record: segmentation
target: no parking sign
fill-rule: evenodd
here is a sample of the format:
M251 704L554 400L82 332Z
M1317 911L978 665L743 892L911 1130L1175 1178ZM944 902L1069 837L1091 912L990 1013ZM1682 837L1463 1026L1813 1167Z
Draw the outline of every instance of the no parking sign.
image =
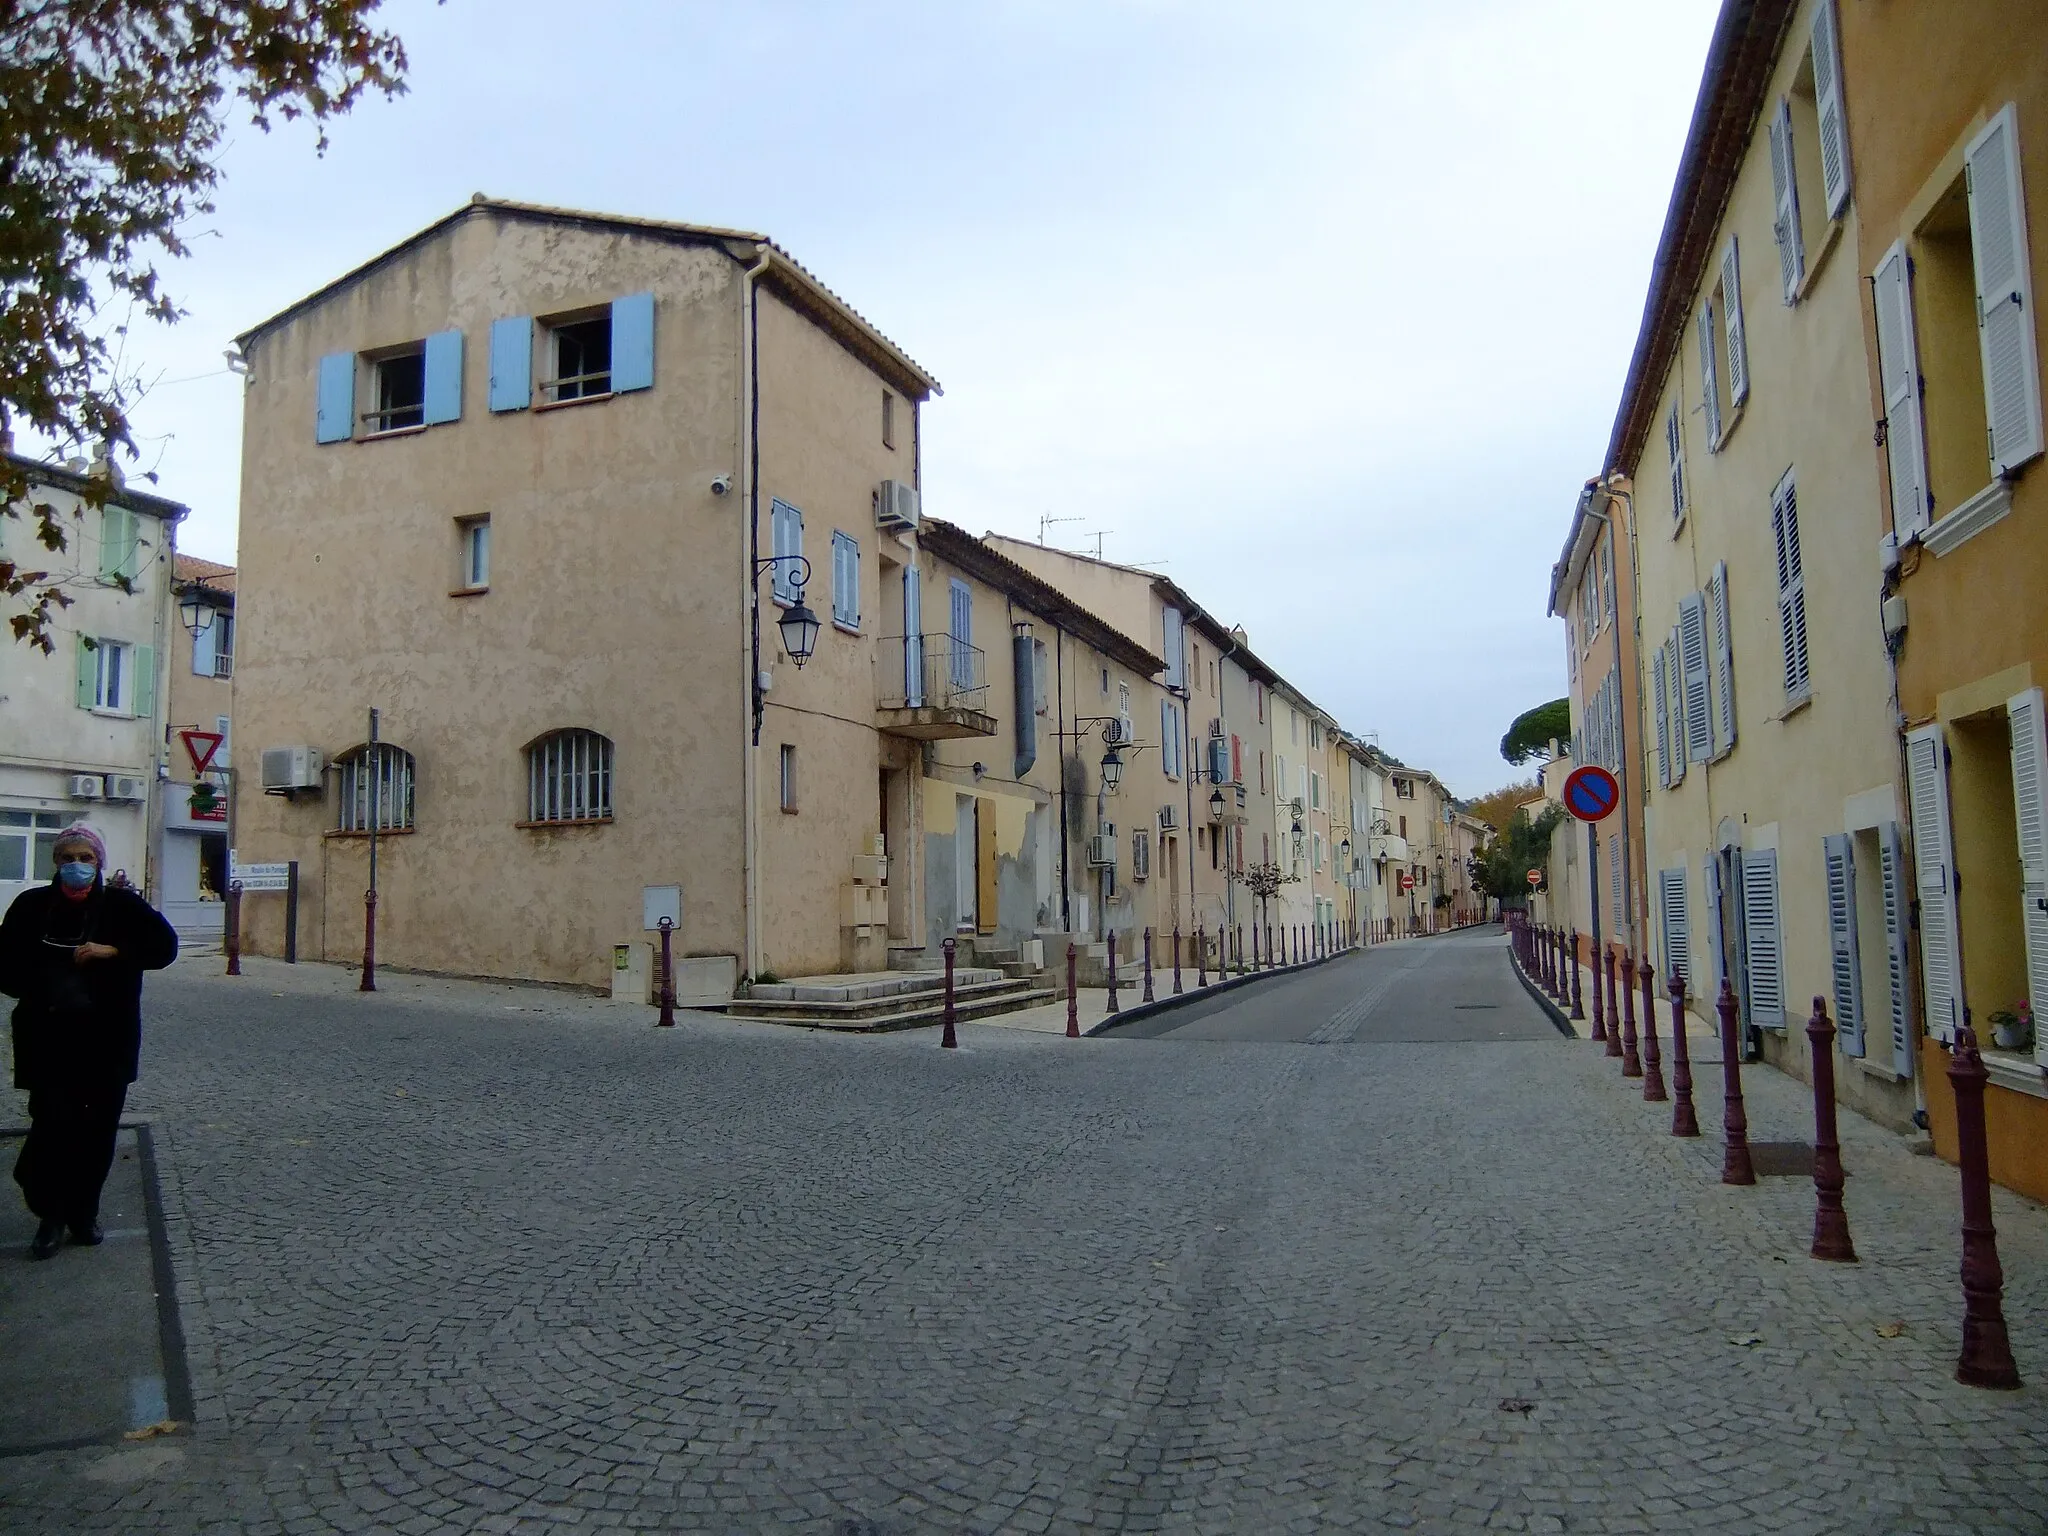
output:
M1582 822L1598 822L1613 812L1618 804L1620 790L1618 782L1612 772L1595 765L1585 765L1576 769L1567 777L1563 790L1563 801L1569 812Z

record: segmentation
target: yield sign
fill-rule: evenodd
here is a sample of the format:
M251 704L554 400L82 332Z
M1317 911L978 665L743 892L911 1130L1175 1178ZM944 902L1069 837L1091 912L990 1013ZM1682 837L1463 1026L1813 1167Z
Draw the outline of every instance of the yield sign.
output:
M185 745L196 774L203 774L208 771L224 739L222 733L191 729L181 729L178 733Z

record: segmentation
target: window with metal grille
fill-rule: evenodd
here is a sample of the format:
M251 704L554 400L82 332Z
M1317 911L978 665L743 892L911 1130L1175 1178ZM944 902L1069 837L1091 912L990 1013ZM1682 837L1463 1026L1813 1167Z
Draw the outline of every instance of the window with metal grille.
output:
M341 755L336 761L339 778L337 831L352 833L368 832L374 824L378 831L411 830L414 826L414 759L410 753L390 743L364 744Z
M608 738L586 729L567 729L546 736L528 748L529 784L529 823L560 823L608 820L612 818L613 744Z

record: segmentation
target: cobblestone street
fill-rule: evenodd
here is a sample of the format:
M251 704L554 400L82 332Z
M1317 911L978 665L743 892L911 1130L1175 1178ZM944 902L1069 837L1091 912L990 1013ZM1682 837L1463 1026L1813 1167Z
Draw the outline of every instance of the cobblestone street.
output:
M545 991L454 986L365 997L177 971L149 983L143 1074L130 1113L151 1120L198 1422L168 1439L0 1459L0 1525L11 1531L232 1532L800 1531L826 1536L1065 1531L2042 1532L2048 1523L2048 1214L2000 1191L1996 1203L2020 1393L1973 1392L1951 1381L1960 1315L1955 1171L1851 1115L1842 1127L1858 1267L1810 1261L1811 1181L1720 1187L1718 1072L1700 1071L1701 1142L1678 1143L1593 1044L1562 1039L1509 977L1504 943L1491 930L1389 946L1202 1002L1186 1036L1082 1039L973 1023L954 1054L929 1031L856 1039L697 1015L657 1032L644 1013ZM1754 1139L1809 1140L1810 1103L1800 1085L1761 1066L1748 1071ZM68 1249L35 1277L53 1285L96 1253Z

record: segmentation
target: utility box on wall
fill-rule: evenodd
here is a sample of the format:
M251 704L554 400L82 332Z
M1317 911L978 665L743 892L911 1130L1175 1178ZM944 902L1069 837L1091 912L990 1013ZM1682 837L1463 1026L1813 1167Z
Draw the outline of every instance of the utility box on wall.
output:
M611 977L611 999L617 1002L630 1002L647 1005L653 1001L653 975L652 946L642 941L614 944Z

